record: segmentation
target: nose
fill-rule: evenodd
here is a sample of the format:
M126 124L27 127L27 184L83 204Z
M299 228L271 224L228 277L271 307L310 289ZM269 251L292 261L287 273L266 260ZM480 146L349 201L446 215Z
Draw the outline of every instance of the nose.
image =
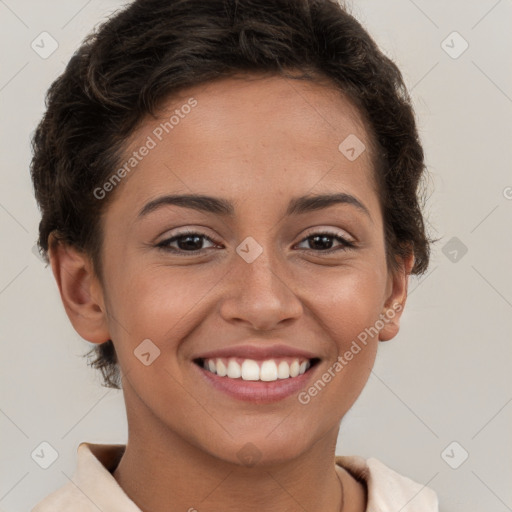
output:
M289 274L283 266L271 261L264 248L263 253L250 263L237 255L234 263L235 267L225 278L229 280L220 309L221 316L229 323L245 324L253 330L264 331L274 330L290 323L299 318L303 312L302 304L295 292L293 284Z

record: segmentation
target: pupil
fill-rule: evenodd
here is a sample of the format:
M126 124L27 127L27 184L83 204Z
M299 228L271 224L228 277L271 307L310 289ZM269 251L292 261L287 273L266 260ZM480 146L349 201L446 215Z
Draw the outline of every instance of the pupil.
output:
M189 249L196 250L201 248L196 245L200 245L201 237L194 235L187 235L182 237L178 240L178 244L181 249ZM332 236L328 235L316 235L312 237L313 244L315 248L324 249L328 249L332 248Z
M320 241L319 248L324 249L330 249L332 246L332 237L329 235L315 235L313 238L313 242L315 246ZM327 246L326 248L324 245L321 244L326 244Z
M196 250L199 248L195 246L201 241L201 237L194 235L187 235L183 237L181 237L178 241L178 245L181 249L185 249L189 248L190 249ZM186 242L183 241L185 240ZM192 242L190 241L193 240Z

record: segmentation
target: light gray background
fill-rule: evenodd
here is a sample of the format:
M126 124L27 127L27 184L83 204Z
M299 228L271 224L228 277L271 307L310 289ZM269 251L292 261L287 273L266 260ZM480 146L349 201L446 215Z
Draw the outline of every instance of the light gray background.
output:
M353 12L402 71L414 101L431 178L427 216L432 226L430 235L443 237L433 250L430 271L420 279L413 278L400 333L392 342L381 343L376 366L365 390L342 424L337 452L377 458L400 473L437 490L442 511L493 512L512 510L512 386L511 382L512 254L512 128L512 0L478 0L352 0ZM0 214L2 262L0 273L0 334L2 342L0 415L2 466L0 486L0 510L12 512L27 510L52 491L69 481L75 466L78 442L126 442L127 429L121 392L100 387L100 377L79 357L89 346L72 328L63 309L51 271L33 253L39 219L28 170L31 156L29 138L44 110L44 94L89 30L124 3L112 0L63 0L51 2L0 0L2 63L0 74L0 98L2 111ZM30 454L45 440L59 452L59 458L45 471L35 463ZM60 46L45 60L32 50L31 43L42 31L48 31ZM468 50L454 59L440 45L455 30L470 44ZM462 41L451 36L445 44L452 54L461 48ZM466 450L470 457L456 469L449 467L460 461ZM455 440L459 445L450 447L444 457L440 454ZM462 256L461 244L468 248Z

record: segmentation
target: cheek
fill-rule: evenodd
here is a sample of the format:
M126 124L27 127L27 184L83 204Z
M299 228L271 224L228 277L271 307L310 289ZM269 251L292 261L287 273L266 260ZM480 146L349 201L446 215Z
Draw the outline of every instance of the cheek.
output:
M374 364L378 345L378 322L382 309L382 279L375 271L353 271L337 272L335 277L318 278L315 283L317 294L310 304L314 326L321 326L320 336L329 342L329 356L314 382L299 395L299 402L306 407L309 415L326 417L326 421L335 424L352 406L365 386ZM314 297L310 292L303 295Z
M380 268L377 261L374 265L357 263L352 266L335 269L329 273L318 273L303 290L303 296L309 298L308 308L313 312L313 326L321 326L320 338L329 340L331 348L328 367L329 371L324 380L334 383L330 387L334 397L338 396L341 391L345 397L343 408L357 398L367 380L375 359L378 345L378 332L383 304L383 294L385 283L385 268ZM317 330L313 327L311 333Z
M321 322L317 322L327 329L332 339L337 340L340 350L352 339L356 338L361 332L375 324L382 312L385 287L386 281L385 268L381 268L378 262L355 261L339 268L334 267L317 271L306 277L302 276L301 294L306 305Z
M203 307L207 301L208 291L212 289L222 276L211 270L200 273L191 266L177 270L160 266L150 268L126 271L126 276L122 278L118 276L117 284L109 295L113 306L110 310L110 328L121 363L132 367L134 350L145 340L149 339L159 348L163 359L167 359L169 366L176 357L181 340L185 337L208 316L209 312Z
M172 268L159 265L147 268L130 269L127 262L124 275L119 275L118 268L111 298L114 305L112 327L119 337L127 339L131 351L144 339L149 338L168 347L175 340L175 344L193 327L192 323L207 319L222 299L215 291L216 286L222 287L223 278L229 279L229 268L208 266L201 269L196 265ZM289 288L303 304L305 315L316 317L308 326L311 335L317 336L321 339L335 341L340 353L344 352L346 346L362 332L374 324L382 310L382 300L385 283L384 268L376 261L367 261L358 256L342 265L329 267L311 264L293 268L283 278L293 284ZM298 323L308 321L302 317Z

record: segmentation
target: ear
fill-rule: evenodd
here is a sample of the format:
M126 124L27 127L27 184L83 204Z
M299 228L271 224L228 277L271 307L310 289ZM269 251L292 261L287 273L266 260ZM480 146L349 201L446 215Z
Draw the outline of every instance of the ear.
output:
M388 341L395 337L399 331L399 322L405 306L407 295L409 276L414 263L414 254L412 251L409 255L401 261L397 272L390 272L388 279L386 294L387 298L385 302L381 318L385 325L379 332L379 341Z
M49 257L53 273L57 283L62 301L67 314L74 328L82 338L93 343L102 343L110 339L106 313L101 285L96 277L89 257L75 248L56 239L53 233L49 236Z

